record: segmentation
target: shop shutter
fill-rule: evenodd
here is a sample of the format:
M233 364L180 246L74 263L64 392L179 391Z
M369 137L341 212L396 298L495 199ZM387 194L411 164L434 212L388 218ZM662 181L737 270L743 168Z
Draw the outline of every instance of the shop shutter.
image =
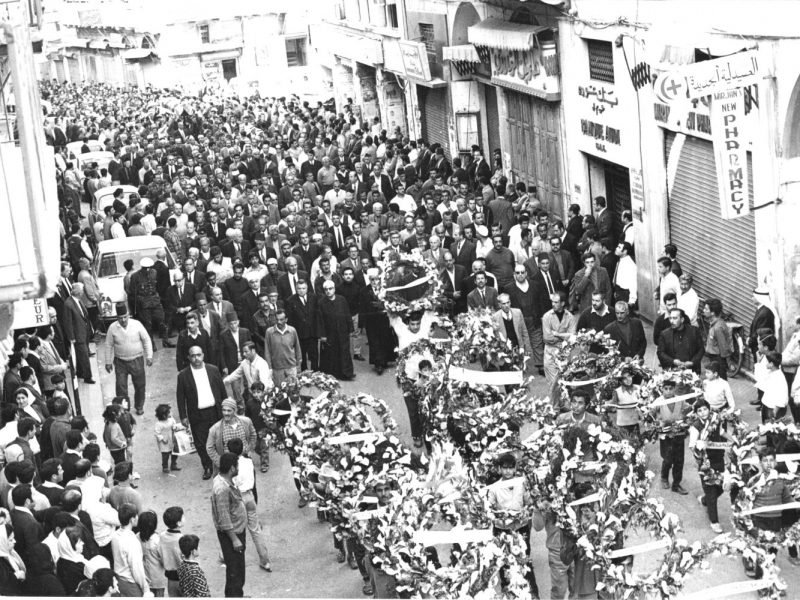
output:
M80 70L80 65L77 58L69 58L67 59L70 81L74 83L82 81Z
M628 168L612 163L605 163L606 195L609 205L609 209L614 213L614 235L616 240L622 240L622 223L621 219L622 213L626 210L631 210L630 181Z
M449 140L447 120L447 96L445 88L431 89L418 84L419 105L422 110L421 124L422 128L422 137L428 144L439 143L444 150L445 156L449 159L450 155L449 148Z
M735 320L748 326L755 312L751 291L757 284L755 221L752 211L748 216L730 220L722 220L714 154L711 142L687 136L679 159L675 181L669 193L669 224L671 241L678 246L678 260L684 272L692 274L695 288L701 298L720 298L726 310L731 312ZM748 193L751 212L753 207L753 189L752 156L748 153ZM675 137L673 132L665 132L665 163Z

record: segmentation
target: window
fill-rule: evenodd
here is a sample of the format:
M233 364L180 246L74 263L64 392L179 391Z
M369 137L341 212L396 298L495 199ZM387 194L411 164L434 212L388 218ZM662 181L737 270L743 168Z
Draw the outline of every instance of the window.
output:
M590 79L610 83L614 83L613 47L611 42L595 40L587 40L589 63Z
M399 22L397 6L395 2L391 2L386 5L387 14L387 18L388 26L394 29L399 28Z
M456 127L457 131L459 152L469 152L474 145L480 145L478 126L478 114L474 113L458 113L456 116Z
M286 46L287 66L292 67L301 67L307 65L306 54L306 38L289 38L285 40Z
M346 20L346 10L344 0L337 0L334 9L335 18L339 20Z
M434 28L432 24L423 23L419 23L419 28L421 40L425 45L428 55L435 57L436 52L434 32Z
M209 25L205 24L198 27L201 41L201 43L205 44L210 43L210 38Z

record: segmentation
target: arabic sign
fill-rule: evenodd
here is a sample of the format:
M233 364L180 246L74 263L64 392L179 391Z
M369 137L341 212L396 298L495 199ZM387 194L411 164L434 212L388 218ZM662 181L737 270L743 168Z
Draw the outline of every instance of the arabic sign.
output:
M743 133L744 111L742 89L737 89L714 93L711 108L711 116L713 124L713 141L722 215L722 219L732 219L749 215L748 190L747 153Z
M625 113L623 99L618 96L615 85L606 83L589 82L577 86L577 91L580 120L579 119L580 150L610 161L627 166L636 162L632 157L626 157L627 148L623 147L623 128Z
M605 85L598 88L592 84L588 86L578 86L578 92L579 96L592 100L592 111L597 115L603 114L608 109L612 109L619 104L619 100L615 95L614 89L606 89Z
M685 100L707 96L717 93L748 86L758 83L760 76L757 51L747 51L721 58L695 63L661 74L654 83L654 90L657 97L661 102L668 104Z
M398 41L406 74L411 77L425 81L431 81L430 66L428 62L427 50L424 43L402 40Z

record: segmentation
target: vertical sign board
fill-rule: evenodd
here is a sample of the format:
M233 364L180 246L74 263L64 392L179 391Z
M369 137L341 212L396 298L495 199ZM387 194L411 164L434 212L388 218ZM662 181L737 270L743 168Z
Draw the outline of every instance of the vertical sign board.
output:
M48 305L46 299L42 298L37 298L28 300L21 300L14 303L13 329L17 330L43 326L49 324Z
M712 133L721 207L722 219L731 219L749 215L746 139L744 135L744 108L743 89L736 89L717 92L712 95L711 111Z

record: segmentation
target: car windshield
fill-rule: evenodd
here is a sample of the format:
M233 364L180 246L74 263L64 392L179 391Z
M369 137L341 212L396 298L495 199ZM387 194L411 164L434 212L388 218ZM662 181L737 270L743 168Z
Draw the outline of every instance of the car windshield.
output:
M138 269L139 264L142 258L149 257L155 261L158 248L145 248L102 253L97 256L96 263L96 272L98 278L122 275L126 273L124 266L125 261L129 260L133 261L134 269ZM175 268L175 262L171 254L167 252L167 264L170 270Z

